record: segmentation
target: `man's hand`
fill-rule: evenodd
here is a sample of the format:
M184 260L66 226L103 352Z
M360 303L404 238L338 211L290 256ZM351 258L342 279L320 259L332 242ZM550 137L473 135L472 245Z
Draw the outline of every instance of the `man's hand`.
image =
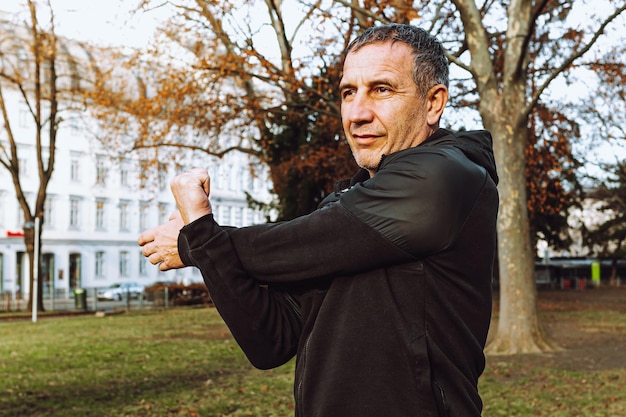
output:
M143 247L142 254L153 264L159 264L159 270L164 271L185 267L179 255L177 243L180 229L184 226L181 216L179 212L175 212L170 217L168 222L152 229L144 231L138 238L138 244Z
M210 193L210 178L206 169L194 169L177 176L171 182L170 186L183 222L185 225L212 212L208 198Z
M153 264L158 264L161 271L185 267L178 252L178 238L180 229L185 225L212 212L208 198L210 191L210 179L206 169L193 169L176 177L171 182L171 189L179 210L171 215L167 223L145 231L138 237L138 244L143 247L142 253Z

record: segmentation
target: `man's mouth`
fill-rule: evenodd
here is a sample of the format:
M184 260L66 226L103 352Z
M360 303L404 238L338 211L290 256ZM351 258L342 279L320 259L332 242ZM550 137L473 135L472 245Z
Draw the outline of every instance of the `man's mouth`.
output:
M353 138L356 144L360 146L368 146L376 142L379 137L379 136L371 134L352 134Z

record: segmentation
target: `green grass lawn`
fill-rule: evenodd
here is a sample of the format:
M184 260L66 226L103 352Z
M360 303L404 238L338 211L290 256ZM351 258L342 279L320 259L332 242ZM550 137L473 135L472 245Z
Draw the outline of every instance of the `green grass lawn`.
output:
M187 308L124 314L100 318L93 316L44 319L35 324L25 321L0 324L0 417L43 416L68 417L77 416L287 416L293 414L292 384L293 364L268 372L257 371L250 366L214 309Z
M293 378L293 361L273 371L258 371L250 366L213 308L179 308L161 311L147 310L103 317L91 315L67 318L45 318L34 324L29 321L0 322L0 417L141 416L293 416L292 382ZM618 417L626 414L625 386L626 371L622 366L611 369L552 369L521 356L488 361L488 368L481 380L480 390L485 402L484 417L507 416L545 416ZM626 319L623 314L599 316L595 313L563 313L550 314L552 319L562 316L585 326L592 326L595 320L626 334Z

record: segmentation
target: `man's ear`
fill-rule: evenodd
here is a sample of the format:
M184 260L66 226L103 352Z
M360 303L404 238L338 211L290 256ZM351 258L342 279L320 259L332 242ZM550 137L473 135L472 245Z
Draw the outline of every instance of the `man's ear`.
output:
M448 100L448 90L446 86L442 84L437 84L428 91L426 96L427 106L427 122L429 126L437 126Z

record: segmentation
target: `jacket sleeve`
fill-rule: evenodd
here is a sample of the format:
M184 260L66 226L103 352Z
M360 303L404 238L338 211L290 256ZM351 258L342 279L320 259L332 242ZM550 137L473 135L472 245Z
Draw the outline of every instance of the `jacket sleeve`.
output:
M343 192L337 200L310 214L287 222L234 229L229 232L233 248L244 270L259 281L279 283L341 276L412 261L446 249L452 245L487 179L486 171L454 152L436 150L419 157L400 157L378 172L374 177Z
M282 365L295 355L302 326L298 301L287 292L275 290L268 286L261 286L244 271L231 245L229 235L215 223L212 215L208 215L184 227L179 234L178 246L181 258L186 265L195 265L200 269L205 283L215 306L229 328L233 336L253 365L261 369L268 369Z

